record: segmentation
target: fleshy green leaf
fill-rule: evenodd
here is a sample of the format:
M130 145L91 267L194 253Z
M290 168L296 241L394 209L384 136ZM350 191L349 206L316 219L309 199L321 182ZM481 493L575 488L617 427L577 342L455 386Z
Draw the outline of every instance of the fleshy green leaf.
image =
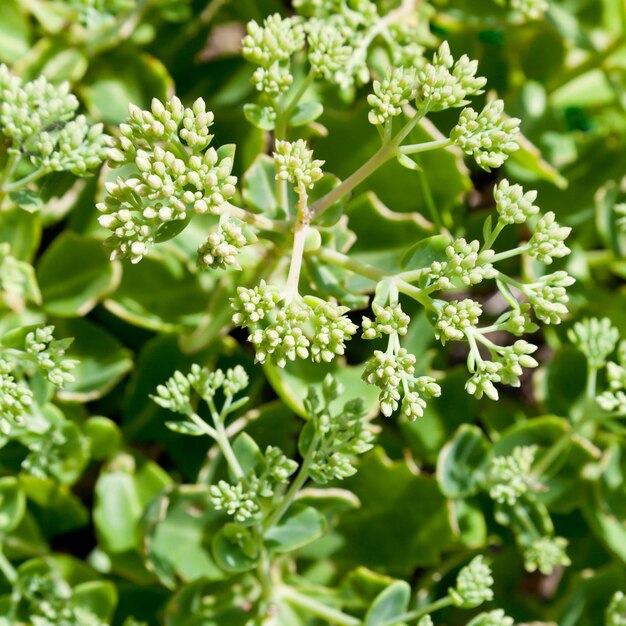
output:
M394 618L400 617L407 609L411 593L411 589L408 583L399 580L394 582L376 597L368 611L365 618L364 626L382 626L393 622Z
M314 507L294 504L276 526L269 529L265 536L265 543L271 552L278 553L290 552L306 545L321 536L326 527L326 520Z

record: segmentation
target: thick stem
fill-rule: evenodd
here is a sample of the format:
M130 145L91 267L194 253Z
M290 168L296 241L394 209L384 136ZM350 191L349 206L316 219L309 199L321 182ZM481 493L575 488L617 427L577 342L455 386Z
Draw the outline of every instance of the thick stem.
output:
M416 144L412 144L399 147L398 150L403 154L408 155L430 151L450 146L453 142L448 138L442 138L444 139L435 140Z
M577 78L594 69L601 66L605 61L622 47L626 42L626 36L622 35L611 42L605 49L596 52L583 62L567 71L559 75L556 79L552 81L548 88L548 93L550 94Z
M12 183L9 183L4 186L4 192L11 192L19 189L25 186L30 183L35 181L41 178L49 173L47 169L43 168L39 168L30 174Z
M255 214L236 206L229 204L228 209L230 215L247 223L257 228L268 232L283 233L288 232L288 226L286 223L273 220L263 215Z
M530 249L530 245L528 244L503 252L494 255L490 260L492 264L503 260L517 256L526 252Z
M311 207L311 212L315 215L321 214L336 202L349 193L366 179L374 172L385 163L392 158L395 152L395 148L390 144L383 144L377 152L351 175L340 184L316 202Z
M193 412L189 417L193 423L199 427L206 434L212 438L217 441L217 434L216 430L204 421L200 416Z
M244 473L232 448L221 417L215 421L216 439L222 453L233 473L238 480L242 480L244 477Z
M280 588L280 595L291 603L307 610L331 624L335 626L362 626L362 621L337 609L330 607L311 597L296 591L293 587L285 586Z
M291 261L285 291L285 300L288 301L298 294L298 288L303 258L305 243L308 230L308 221L298 219L295 228Z
M387 273L370 265L356 261L348 256L344 254L329 248L322 247L313 253L319 258L327 262L370 279L375 282L387 279L394 279L399 292L409 296L431 311L433 304L431 299L423 290L408 283L403 280L399 280L398 276Z
M381 626L394 626L401 623L415 620L441 609L452 605L453 603L452 599L448 595L436 601L425 607L411 611L405 613L392 620L381 623Z
M315 79L315 74L313 70L310 70L308 74L302 82L294 94L289 100L286 105L283 112L283 117L285 125L289 125L289 119L291 114Z
M422 188L426 204L436 229L440 232L443 230L443 223L441 217L434 200L429 182L425 173L422 169L417 172Z
M9 583L14 584L18 577L16 570L8 559L7 559L2 550L0 550L0 570L5 577Z
M303 486L309 478L309 468L313 460L319 438L316 434L312 439L304 459L297 475L277 507L269 517L265 520L264 527L267 530L279 522L287 511L298 492Z
M483 242L482 250L490 249L504 228L506 224L499 220L488 238Z

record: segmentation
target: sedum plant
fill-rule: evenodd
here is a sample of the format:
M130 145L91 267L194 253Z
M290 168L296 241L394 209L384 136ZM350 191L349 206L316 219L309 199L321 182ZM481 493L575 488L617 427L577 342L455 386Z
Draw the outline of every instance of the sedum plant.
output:
M72 2L10 0L3 5L0 45L0 626L182 626L222 624L230 626L509 626L530 623L590 626L624 623L624 433L626 350L623 339L623 64L623 8L616 3L520 1L314 0L192 3L176 0Z

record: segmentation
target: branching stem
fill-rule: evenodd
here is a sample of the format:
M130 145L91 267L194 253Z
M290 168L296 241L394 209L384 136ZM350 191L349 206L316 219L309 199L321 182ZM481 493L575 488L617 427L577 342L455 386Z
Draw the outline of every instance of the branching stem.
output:
M328 606L316 599L304 594L289 586L282 586L279 592L284 599L295 605L307 610L331 624L335 626L362 626L361 620L345 613L339 610Z

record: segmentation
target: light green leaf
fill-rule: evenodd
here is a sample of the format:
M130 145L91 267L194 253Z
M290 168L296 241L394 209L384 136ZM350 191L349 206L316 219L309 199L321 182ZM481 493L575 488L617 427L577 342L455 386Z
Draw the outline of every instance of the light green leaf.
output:
M60 319L54 321L56 336L61 337L73 337L74 340L69 351L70 356L79 361L73 372L76 381L67 384L59 393L59 397L69 401L90 402L108 394L133 367L132 353L119 342L116 338L101 327L86 319Z
M463 498L473 495L479 490L482 474L488 460L489 444L485 436L478 427L470 425L462 425L447 444L442 449L439 455L437 466L437 477L442 493L450 498Z
M410 601L411 589L409 584L404 581L399 580L394 582L377 596L367 613L364 622L364 626L381 626L393 623L393 619L401 616L406 610Z
M20 523L25 513L26 507L26 499L18 481L15 477L8 476L0 479L0 534L5 534L14 530Z
M244 115L249 122L261 130L270 131L274 129L275 121L270 114L271 109L252 103L246 103L243 108Z
M314 121L323 114L324 108L322 104L318 102L307 102L298 104L291 115L289 121L290 126L295 127L308 124Z
M120 266L109 261L108 256L100 241L67 231L57 237L46 251L37 265L37 276L44 303L44 310L50 314L65 317L84 316L90 311L108 294L112 292L119 283L120 277Z
M137 527L146 506L159 491L171 483L171 479L161 468L151 461L139 461L129 455L121 454L113 459L103 470L95 485L95 501L93 511L93 518L100 545L108 552L115 554L139 548Z
M114 584L108 581L90 581L78 585L73 589L72 600L73 604L87 610L95 616L106 622L110 622L113 618L113 614L117 605L118 597L117 590Z
M312 507L294 503L276 526L269 529L265 535L265 543L270 551L276 553L284 553L293 551L310 543L322 535L326 527L326 521L322 514Z

